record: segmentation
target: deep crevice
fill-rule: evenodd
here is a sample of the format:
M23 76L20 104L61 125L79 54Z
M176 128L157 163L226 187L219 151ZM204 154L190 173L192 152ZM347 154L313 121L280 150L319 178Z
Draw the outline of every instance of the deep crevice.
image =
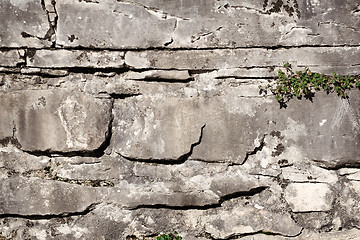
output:
M128 157L118 152L116 153L125 159L134 162L139 162L150 163L166 165L175 165L182 164L192 155L194 147L198 146L201 143L203 135L203 131L206 125L206 124L201 127L199 139L198 141L192 144L191 145L190 150L188 153L184 154L178 158L176 159L154 159L150 158L148 159L134 158Z
M182 210L207 210L221 207L222 203L236 198L245 197L249 197L253 196L262 192L268 188L267 186L264 186L260 187L254 188L247 191L241 191L222 196L219 200L218 203L199 206L194 205L180 206L175 206L163 204L145 205L138 205L137 207L131 208L131 210L144 209L144 208L149 209L161 209Z
M201 50L205 51L210 50L224 50L247 49L266 49L270 50L287 49L313 48L333 48L348 47L353 48L360 47L360 44L333 44L335 45L326 44L320 45L322 44L310 45L305 44L303 45L299 45L295 46L287 45L257 46L259 45L251 46L246 46L230 47L226 46L212 47L202 47L197 48L181 47L172 48L160 47L136 48L97 48L93 47L75 46L77 47L69 46L70 47L65 46L60 48L48 47L34 47L34 49L55 50L90 50L95 52L108 51L119 51L138 52L154 50L175 51L183 51L190 50L188 51L197 50ZM28 47L1 47L1 50L11 50L28 49Z
M114 99L123 99L139 96L143 94L140 93L132 94L116 93L113 93L109 94L110 97Z
M87 67L72 67L70 68L55 68L58 69L66 70L70 73L77 73L90 74L94 74L99 72L102 73L110 73L121 74L126 72L130 70L129 69L125 67L117 68L110 68L112 67L106 68Z
M84 216L88 214L94 210L97 204L98 203L94 203L90 205L85 209L85 210L77 212L70 212L59 214L50 214L42 215L34 214L30 215L14 214L0 214L0 219L3 218L18 218L32 220L48 220L56 218L64 218L78 216Z
M173 78L175 79L170 79L158 77L143 77L145 78L137 79L127 78L130 80L136 81L149 82L169 83L188 83L194 81L194 79L190 77L186 79L179 79Z

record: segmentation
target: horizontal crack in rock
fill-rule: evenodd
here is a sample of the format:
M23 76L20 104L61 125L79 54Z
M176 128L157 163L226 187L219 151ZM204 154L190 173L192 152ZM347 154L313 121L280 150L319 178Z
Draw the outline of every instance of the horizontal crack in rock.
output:
M143 95L139 93L135 94L131 94L117 93L112 93L108 95L110 96L110 97L114 99L124 99L138 96Z
M207 210L221 207L222 203L223 203L232 199L238 198L241 197L246 197L253 196L260 193L268 188L267 186L263 186L259 187L253 188L248 191L244 191L236 192L220 197L219 202L214 204L200 205L196 205L176 206L163 204L145 205L139 205L133 208L131 208L131 210L142 209L146 208L149 209L161 209L182 210Z
M77 216L83 216L88 214L93 211L98 203L94 203L90 205L89 205L85 210L77 212L67 212L60 214L46 214L42 215L38 214L25 215L21 214L0 214L0 219L3 218L19 218L31 220L48 220L56 218L63 218Z

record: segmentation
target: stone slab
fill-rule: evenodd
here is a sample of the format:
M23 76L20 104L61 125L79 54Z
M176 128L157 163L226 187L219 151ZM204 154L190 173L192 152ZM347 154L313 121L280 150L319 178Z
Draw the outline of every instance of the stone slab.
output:
M1 191L0 196L0 214L13 214L26 216L33 215L57 215L76 212L81 212L87 209L93 202L93 192L91 188L82 187L75 185L50 181L49 180L33 179L27 179L20 177L2 180L0 186Z
M109 99L97 99L92 96L83 94L79 92L74 92L63 90L28 90L26 91L4 94L0 96L2 102L7 104L1 105L1 122L2 138L11 137L17 140L22 150L29 151L69 152L74 151L92 151L98 149L103 143L107 137L111 116L111 103Z
M104 157L95 160L91 159L77 158L66 159L62 158L55 160L52 170L52 175L63 179L94 180L100 179L105 180L114 181L114 187L103 191L99 190L104 197L104 201L111 202L129 208L134 208L140 206L164 205L169 206L187 207L206 206L220 203L222 198L241 193L245 194L266 186L255 177L244 173L240 166L227 167L221 164L200 162L196 161L188 161L182 164L174 165L149 164L112 157Z
M85 1L75 2L69 0L57 2L56 6L59 17L57 31L57 43L62 46L69 47L79 46L86 47L111 48L147 48L151 47L160 48L197 48L267 46L336 45L359 45L359 27L357 7L356 1L347 0L343 5L330 0L318 2L293 0L289 1L243 1L239 3L235 1L220 1L212 0L204 2L196 2L189 0L181 1L139 0L135 1L123 0L115 2L111 1ZM82 25L80 29L75 26Z
M299 167L286 167L282 169L282 174L283 178L292 182L316 182L331 183L335 183L338 181L338 177L335 171L328 170L318 167L310 165L308 168L303 166Z
M197 143L201 137L203 122L194 120L199 118L198 113L192 111L194 104L191 100L185 100L177 98L167 99L156 98L150 97L139 96L116 102L114 110L115 117L113 127L113 137L112 146L113 150L122 156L129 158L133 158L147 160L177 160L184 155L190 152L193 144Z
M291 183L286 187L285 192L285 198L293 212L305 212L324 211L328 211L332 209L332 204L334 199L334 195L332 191L328 185L323 183Z
M281 67L284 63L289 62L295 67L314 66L326 68L330 68L336 66L352 66L356 67L360 62L358 56L360 53L360 47L299 47L301 48L277 49L256 48L248 49L227 49L205 50L187 50L171 51L167 50L159 51L155 50L151 51L126 52L125 57L125 63L130 67L142 69L168 69L191 70L205 70L228 69L244 67Z
M67 0L57 2L56 6L59 18L57 28L57 44L64 46L79 46L97 48L137 48L141 47L146 48L163 45L171 41L171 35L176 23L176 18L162 18L161 14L158 14L150 9L145 8L141 4L137 4L130 1L112 1L108 0L104 1L76 1Z
M33 67L48 68L72 68L76 67L93 68L123 68L124 66L123 52L99 51L70 50L69 50L38 50L33 52L31 56L27 55L27 66Z
M47 47L51 47L51 41L44 39L49 30L49 24L48 17L40 1L34 0L28 0L26 1L0 1L0 30L1 28L0 37L0 47L29 47L34 48Z
M249 234L261 231L290 236L294 236L300 233L301 229L291 218L289 214L281 214L267 211L266 209L260 210L253 207L241 206L229 210L218 211L213 214L208 214L207 216L203 216L201 220L202 224L205 228L206 232L216 239L226 239L235 235Z
M19 65L20 64L25 64L25 61L21 53L21 49L20 51L16 50L9 50L7 51L0 51L0 66L9 67L15 67Z
M134 72L129 72L125 74L124 78L130 80L140 80L153 81L157 81L159 82L164 81L173 82L178 81L182 82L183 81L187 81L191 80L191 77L188 71L181 71L171 70L167 71L159 70L150 70L152 71Z
M134 159L151 160L177 160L186 153L190 153L192 144L194 144L190 159L218 162L229 162L242 164L248 156L254 160L255 154L259 154L256 161L261 161L265 160L279 166L278 162L285 160L289 163L305 160L314 161L323 166L337 166L343 164L356 164L359 156L359 142L358 107L359 95L356 89L350 92L351 97L347 100L342 99L335 94L317 93L312 101L292 99L286 109L281 108L272 95L265 98L259 97L256 82L251 80L221 79L206 74L206 78L196 77L196 80L180 90L163 88L167 84L159 84L157 88L150 88L154 91L146 91L150 96L139 96L120 100L115 109L115 115L112 150L124 156ZM264 136L268 139L266 145L261 148L261 143L265 141ZM336 181L336 178L324 179L320 181ZM270 136L278 132L279 137ZM199 143L201 131L203 135ZM268 165L264 162L260 165Z

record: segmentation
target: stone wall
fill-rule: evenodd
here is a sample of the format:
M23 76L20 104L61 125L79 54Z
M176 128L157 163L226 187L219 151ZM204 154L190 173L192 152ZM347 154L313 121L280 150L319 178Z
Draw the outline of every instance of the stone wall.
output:
M272 80L285 62L289 62L296 70L308 65L312 71L328 74L360 74L360 5L358 0L195 0L1 0L0 8L0 239L155 239L159 234L177 231L185 240L198 239L271 239L360 239L360 114L360 90L351 90L348 99L339 98L336 94L316 93L312 101L293 99L282 109L273 96L259 93L258 85L265 85Z

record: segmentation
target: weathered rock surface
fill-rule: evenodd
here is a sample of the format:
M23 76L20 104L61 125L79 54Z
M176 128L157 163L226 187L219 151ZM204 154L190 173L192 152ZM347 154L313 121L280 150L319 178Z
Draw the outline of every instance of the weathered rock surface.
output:
M105 51L97 52L91 51L71 50L38 50L33 52L32 56L27 56L27 60L28 66L32 67L53 68L71 68L75 67L98 68L121 68L124 66L124 62L123 58L124 54L121 52L113 52Z
M350 97L342 98L333 93L318 92L310 99L291 99L283 109L270 92L259 92L259 87L271 83L287 61L295 72L309 67L311 71L325 74L360 75L360 6L356 0L334 1L263 0L259 1L208 0L204 1L114 0L62 0L9 0L0 4L0 240L111 239L156 240L158 235L178 232L183 240L208 239L298 239L359 239L360 217L360 93L356 87L348 91Z
M48 16L47 12L43 8L41 1L33 0L26 1L2 1L0 4L0 13L1 17L0 26L1 31L0 36L0 47L30 47L34 48L39 47L47 47L51 46L51 42L52 30L49 25Z
M285 198L294 212L299 212L322 211L329 211L332 207L332 203L334 199L333 195L334 195L328 185L323 183L291 183L285 190Z
M1 180L0 210L0 214L5 215L10 214L27 216L28 215L57 215L85 211L92 203L93 190L78 186L64 183L59 183L51 181L35 179L11 178L13 179Z
M342 4L332 1L323 1L319 2L309 1L305 2L293 0L289 1L244 1L240 4L235 1L211 1L203 2L183 1L131 1L123 0L118 2L108 1L60 1L56 3L57 12L59 16L57 30L57 44L68 47L73 46L108 48L146 48L150 47L189 48L236 47L261 46L272 46L283 45L287 46L316 45L359 45L358 4L350 0ZM81 25L80 29L75 26ZM97 20L101 17L101 21Z
M288 62L296 66L325 66L329 67L336 66L356 66L360 62L358 55L360 51L360 47L305 47L300 48L283 48L277 49L255 48L250 49L246 48L234 49L198 50L170 51L172 50L163 51L156 50L150 51L128 52L125 55L125 63L129 66L135 68L146 69L150 68L155 69L182 69L200 70L229 69L243 67L279 67Z
M0 66L12 67L16 67L16 66L21 64L25 64L24 56L25 52L22 50L10 50L8 51L0 51Z
M297 160L303 158L318 162L323 166L331 167L349 164L356 164L359 149L358 110L358 93L354 92L349 100L341 99L332 94L329 95L318 93L312 103L308 101L291 101L287 109L278 109L278 103L269 98L250 98L252 89L251 85L245 85L240 81L224 81L215 88L211 88L220 80L214 80L214 85L208 85L206 89L201 92L201 80L189 85L187 89L177 97L160 98L155 94L151 97L139 96L118 101L114 110L116 117L113 127L114 140L113 149L121 155L132 159L145 160L176 160L191 152L190 158L207 161L228 162L242 164L255 149L259 150L266 139L272 138L260 155L255 157L262 161L262 166L266 167L271 161L276 163L280 160L294 158L293 153L297 150ZM243 87L248 96L240 96ZM254 85L254 97L258 93ZM329 115L333 116L331 121L327 119ZM340 134L339 128L343 129ZM338 110L334 110L335 105Z
M83 151L93 151L99 148L105 142L109 132L109 126L112 118L111 111L111 101L108 99L98 99L88 95L60 90L30 90L22 92L5 94L0 96L2 100L1 111L2 115L1 130L1 139L15 139L18 146L23 150L33 152L60 152Z

